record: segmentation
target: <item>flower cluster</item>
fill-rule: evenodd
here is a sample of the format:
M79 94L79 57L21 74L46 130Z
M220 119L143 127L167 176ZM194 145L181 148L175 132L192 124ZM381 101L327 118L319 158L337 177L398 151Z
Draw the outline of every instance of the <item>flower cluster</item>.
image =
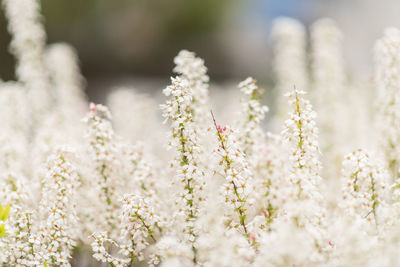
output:
M242 101L242 111L241 109L243 120L241 129L243 136L239 140L245 153L252 159L253 154L255 154L257 147L260 142L262 143L265 137L263 131L260 126L261 121L264 119L266 111L268 113L268 107L264 106L260 103L261 99L261 94L263 93L263 89L259 89L256 82L253 78L250 77L240 83L239 84L239 90L243 93L245 97Z
M289 147L289 159L291 163L291 170L290 181L298 186L297 195L301 198L308 198L315 193L315 188L320 182L320 178L319 174L321 166L319 159L320 152L318 142L318 130L315 121L316 114L312 109L311 103L303 97L306 92L295 90L287 94L291 108L290 118L285 121L285 128L282 133Z
M386 202L383 196L387 195L385 191L389 189L387 184L388 178L383 168L378 167L371 160L369 155L366 152L359 150L345 156L343 163L342 184L342 208L346 209L349 215L354 216L359 216L377 225L379 221L382 217L381 210L385 208Z
M144 259L143 251L151 244L149 242L153 243L157 242L156 237L161 230L162 222L159 216L155 214L154 208L147 198L136 195L125 195L123 201L121 220L123 226L121 230L120 241L123 244L119 244L115 241L107 237L106 232L96 233L93 235L95 240L91 245L94 252L95 252L94 257L99 261L112 263L117 266L125 266ZM111 255L105 245L106 241L118 248L120 253L125 257L123 258L118 258ZM151 264L157 264L159 261L158 257L154 256L151 260Z
M93 256L95 259L104 263L108 263L112 266L124 267L127 266L130 261L130 259L124 259L115 257L110 254L107 250L106 243L109 243L109 245L113 245L118 246L118 244L113 240L107 237L107 233L105 232L98 232L100 233L95 233L94 232L93 237L95 240L91 245L94 253Z
M382 137L380 142L391 172L393 181L399 177L399 164L398 160L400 153L400 149L398 145L400 142L400 133L399 135L400 126L399 122L400 114L398 110L400 98L400 95L398 89L400 82L400 30L394 28L390 28L385 31L384 37L376 43L375 52L375 59L376 63L375 78L376 86L378 90L378 124L378 128Z
M172 78L172 85L164 89L164 94L171 97L164 106L162 104L163 115L166 119L171 120L171 133L172 139L170 143L172 148L179 152L171 163L171 167L176 166L176 172L175 176L177 189L177 197L175 203L177 206L174 215L174 219L177 223L182 225L183 241L192 243L194 255L193 261L196 262L196 250L195 243L199 233L195 226L195 222L199 214L203 202L205 198L204 189L205 185L204 172L201 168L199 157L201 150L198 139L198 133L196 129L191 108L192 98L192 91L187 80L179 78Z
M67 44L61 43L51 44L46 50L44 60L50 71L49 75L52 81L52 85L55 89L56 98L58 99L56 109L60 109L62 113L74 114L73 120L76 116L80 116L87 110L87 105L83 89L84 80L80 73L77 54L74 48Z
M40 244L38 236L33 234L33 228L32 213L22 211L21 208L15 210L14 207L11 211L10 218L8 222L9 235L7 235L2 244L3 247L6 248L5 252L0 258L2 261L2 263L7 263L13 266L32 266L39 265L41 261L37 257L35 253L34 246Z
M93 181L87 181L86 187L91 188L95 185L95 194L91 195L87 195L89 202L93 202L105 211L103 218L99 218L96 214L90 213L87 215L94 224L94 229L89 229L92 233L97 228L107 230L110 234L116 231L118 212L120 207L119 203L118 188L123 188L122 176L120 172L121 168L121 163L117 157L117 144L111 124L111 115L108 109L102 105L91 104L89 113L84 120L87 125L88 155L91 160L93 171Z
M174 58L174 62L176 65L173 71L179 74L181 79L185 79L190 84L188 85L192 91L192 103L193 114L194 118L200 126L205 127L208 123L209 116L207 116L208 112L208 101L209 103L208 86L209 78L207 74L207 68L205 67L203 59L195 56L195 53L185 50L181 50L178 55Z
M310 253L311 261L315 263L325 260L326 255L330 248L329 244L326 240L327 236L325 232L326 228L326 212L320 187L321 183L320 168L321 170L320 157L320 152L318 142L318 130L316 126L315 119L316 115L309 101L304 98L305 91L299 91L295 90L287 94L291 108L290 117L285 123L285 127L282 133L288 146L289 160L289 181L292 185L289 193L290 199L284 208L291 223L288 224L286 231L289 232L297 228L300 236L307 236L312 240L314 245L310 247Z
M22 82L28 89L31 110L33 111L35 123L40 123L51 102L50 87L48 74L48 70L45 66L43 57L45 48L46 36L41 20L40 9L40 3L36 0L31 0L17 1L8 0L2 1L8 21L8 29L13 37L10 45L11 51L15 55L17 62L16 73L20 82Z
M224 202L227 207L224 216L225 216L230 228L240 228L240 232L249 237L249 233L247 229L247 211L250 207L253 201L249 197L249 188L248 183L251 178L251 172L243 152L241 150L234 130L229 127L222 127L216 124L215 117L214 120L218 142L218 147L216 151L220 158L219 164L222 168L222 175L225 180L220 190L224 199Z
M344 91L345 81L344 58L342 48L342 34L334 21L330 19L321 19L313 23L311 27L312 65L312 80L313 94L318 114L318 121L320 132L321 142L321 149L324 154L324 162L326 166L324 169L324 175L328 178L334 178L339 175L340 163L343 156L344 143L347 137L348 126L345 113L349 113L351 103L347 101L348 96Z
M39 230L38 241L34 243L34 250L37 254L42 255L44 262L52 266L69 266L69 261L72 256L72 248L76 245L75 241L78 236L77 228L78 220L76 212L77 206L75 195L78 187L78 177L76 169L71 165L70 160L73 152L68 148L59 148L48 160L48 171L43 179L42 196L39 208L40 215L42 216L42 224Z

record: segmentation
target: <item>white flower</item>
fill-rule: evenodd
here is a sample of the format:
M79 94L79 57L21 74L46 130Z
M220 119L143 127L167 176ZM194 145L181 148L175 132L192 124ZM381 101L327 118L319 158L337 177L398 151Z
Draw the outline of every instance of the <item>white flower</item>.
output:
M16 72L18 80L24 84L28 90L29 97L32 110L33 119L35 124L40 124L51 103L51 88L47 71L44 64L43 59L46 37L40 14L40 2L36 0L23 0L19 1L7 0L2 2L9 24L8 29L12 36L11 49L17 60L17 68Z
M241 131L241 134L239 138L239 142L250 163L255 168L254 163L258 162L257 153L264 143L265 141L265 136L260 124L265 117L265 113L268 112L268 107L261 104L261 94L263 93L263 89L259 89L254 79L250 77L239 84L239 88L244 95L241 105L240 119L239 123Z
M163 111L163 116L172 121L171 130L172 139L170 143L172 148L177 152L171 166L178 166L174 169L176 183L175 187L176 191L176 207L174 215L175 230L178 236L182 235L181 242L188 242L192 244L193 249L197 237L200 233L193 223L197 218L202 207L203 200L205 199L204 189L205 185L203 166L201 160L202 150L199 143L199 132L202 129L197 129L192 108L193 90L190 86L190 82L183 78L172 78L172 85L164 89L164 94L171 97L166 104L161 106ZM194 262L196 256L194 254Z
M398 123L400 116L399 110L400 102L400 94L398 89L400 84L400 30L393 28L389 28L385 30L384 37L377 41L375 48L375 82L378 93L377 105L378 109L377 128L381 137L379 140L385 154L387 164L392 174L392 181L395 181L399 176L398 160L400 153L400 124Z
M70 159L73 155L72 150L67 147L57 149L54 155L50 156L48 160L48 171L43 181L43 193L40 205L39 210L43 219L40 233L40 239L33 236L28 241L33 245L40 245L42 248L42 252L48 264L62 266L68 263L71 254L71 250L75 244L74 240L78 237L77 228L78 220L75 209L76 205L76 191L78 184L78 178L76 169L70 164Z
M386 205L384 197L389 189L387 184L388 180L387 174L384 169L380 167L370 159L370 156L362 150L358 150L345 156L343 163L342 178L342 195L341 208L344 208L346 213L351 216L358 216L378 226L379 222L383 221L382 212Z
M218 144L217 155L219 152L223 153L220 157L220 166L218 170L215 171L221 171L225 180L220 188L226 207L224 210L224 215L228 221L230 221L231 227L239 229L241 233L248 237L249 234L247 228L247 211L251 204L251 198L249 195L249 188L246 186L250 181L252 175L249 169L244 153L240 150L236 132L228 126L222 127L216 124L215 117L214 119L215 127Z

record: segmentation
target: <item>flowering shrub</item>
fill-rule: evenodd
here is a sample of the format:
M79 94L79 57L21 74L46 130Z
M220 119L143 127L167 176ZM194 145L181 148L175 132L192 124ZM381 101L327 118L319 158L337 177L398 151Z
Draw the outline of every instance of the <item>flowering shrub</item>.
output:
M17 82L0 82L0 202L7 207L0 206L0 266L316 266L399 266L400 134L399 114L400 106L400 30L390 28L375 46L377 102L375 119L368 119L368 110L358 108L372 96L358 90L346 77L340 31L333 21L324 19L313 24L311 31L311 68L308 74L305 28L296 20L284 18L277 20L273 28L277 98L278 107L270 111L262 102L263 90L251 76L239 83L237 93L241 94L239 105L231 108L227 104L222 111L212 104L209 92L209 77L203 60L190 51L182 50L174 60L176 76L163 91L166 101L160 105L165 124L157 118L155 100L126 88L118 88L108 97L109 108L101 104L87 103L75 52L68 44L54 44L46 47L38 0L2 0L12 37L11 50L17 61ZM268 111L271 118L273 132L265 131L263 122ZM357 101L348 105L344 88L350 88ZM347 136L354 140L368 139L368 143L357 149ZM233 118L227 125L221 118ZM223 101L232 93L225 91ZM377 125L375 136L369 132Z

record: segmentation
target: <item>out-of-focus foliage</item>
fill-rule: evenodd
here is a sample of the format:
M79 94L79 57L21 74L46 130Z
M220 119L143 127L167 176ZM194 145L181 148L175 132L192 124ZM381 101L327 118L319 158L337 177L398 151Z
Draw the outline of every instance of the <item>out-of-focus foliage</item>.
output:
M9 205L5 205L7 206L3 208L3 207L0 203L0 221L6 222L5 221L8 219L10 210L10 206ZM8 234L5 228L5 226L6 225L2 224L0 226L0 238L7 236Z
M116 0L112 1L96 0L62 0L58 1L48 0L41 0L42 12L49 42L66 41L74 45L79 52L84 72L93 75L98 75L102 73L131 72L142 74L156 74L165 73L170 67L167 62L183 46L200 51L207 50L206 42L217 44L210 36L214 35L229 8L234 0L221 0L217 1L209 0L196 1L178 0ZM0 65L0 77L4 80L13 79L13 59L8 52L8 45L10 37L6 29L6 22L2 11L0 17L0 55L2 59Z
M113 1L95 0L80 1L74 0L55 1L49 0L42 0L42 7L45 20L45 25L50 43L63 40L72 44L78 49L85 73L90 74L125 72L144 74L163 74L170 69L169 59L173 57L182 46L202 52L212 45L218 45L213 37L230 6L234 0L204 0L200 1L174 0L161 1L157 0L117 0Z

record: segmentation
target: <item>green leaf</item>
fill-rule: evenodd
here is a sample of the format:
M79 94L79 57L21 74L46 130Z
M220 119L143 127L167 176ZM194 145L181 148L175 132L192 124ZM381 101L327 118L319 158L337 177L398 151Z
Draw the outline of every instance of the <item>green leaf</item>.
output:
M0 233L0 238L1 238L5 237L9 235L8 233Z
M6 221L8 219L10 211L10 205L7 204L5 210L5 212L3 214L3 220Z
M3 208L0 204L0 220L2 221L6 221L8 218L10 210L10 205L6 205L6 206L3 210Z
M245 223L246 219L246 214L242 214L244 215L239 215L240 223L241 224L243 225Z
M7 231L6 233L5 225L1 225L0 228L0 238L2 238L8 235Z

